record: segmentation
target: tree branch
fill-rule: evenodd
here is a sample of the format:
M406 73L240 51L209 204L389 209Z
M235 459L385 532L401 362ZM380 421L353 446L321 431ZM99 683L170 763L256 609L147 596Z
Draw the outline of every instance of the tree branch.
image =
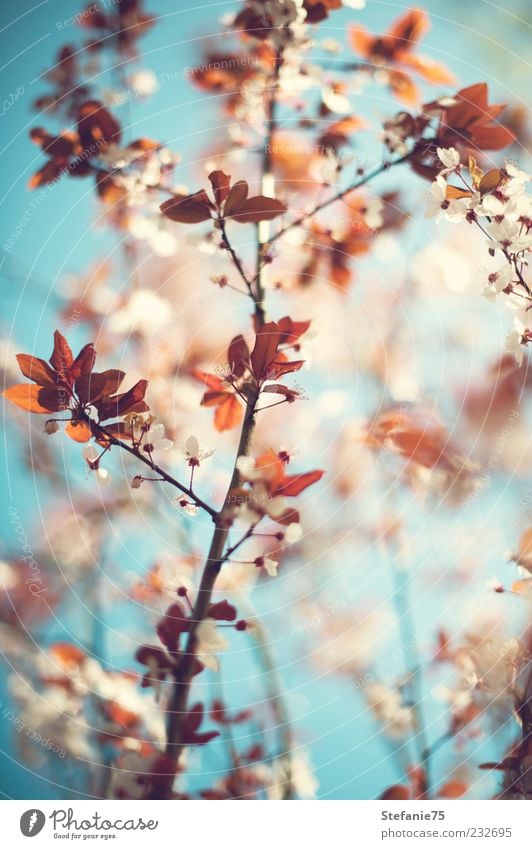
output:
M342 199L350 193L362 187L376 177L389 170L393 167L408 161L412 156L414 152L413 150L394 160L387 160L377 167L363 176L357 181L340 191L330 198L318 204L311 210L288 224L272 236L269 240L269 244L273 244L288 232L294 228L299 226L319 212L336 202Z
M193 492L192 489L181 483L152 460L142 454L135 448L110 434L103 426L98 425L91 421L91 425L95 435L103 436L110 444L120 448L128 453L160 475L162 479L189 497L199 507L207 512L214 521L218 515L216 510L209 505Z
M195 663L196 633L198 624L207 617L216 580L226 557L227 542L232 516L232 508L229 496L232 490L240 484L240 474L237 467L238 458L249 454L256 418L256 409L260 391L258 385L249 395L233 470L223 506L215 518L216 525L200 583L192 616L192 621L184 653L176 671L168 712L166 753L178 762L184 747L181 735L182 721L186 713L192 677ZM263 286L262 277L264 240L262 236L264 231L257 227L257 267L255 279L255 292L242 267L239 259L231 246L222 223L221 231L235 265L246 285L254 303L256 321L259 328L265 324L265 312L263 304ZM282 62L282 54L278 51L269 97L269 106L267 110L268 132L264 148L263 167L269 169L271 140L275 124L275 95L279 73Z

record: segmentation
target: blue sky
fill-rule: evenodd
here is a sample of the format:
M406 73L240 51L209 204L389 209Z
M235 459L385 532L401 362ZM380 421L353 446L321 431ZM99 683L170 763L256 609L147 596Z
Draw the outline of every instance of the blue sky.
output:
M2 250L0 269L3 305L0 326L3 337L13 335L24 350L47 350L54 317L54 295L68 273L80 273L96 254L107 254L114 234L90 228L95 209L86 181L62 180L36 201L25 186L40 161L40 150L28 140L28 131L33 125L57 126L45 116L36 116L31 104L46 88L41 73L50 66L59 47L80 37L78 29L64 23L78 8L69 0L35 3L24 0L13 9L3 8L0 51L4 63L2 92L5 99L1 143L4 179L0 205L0 245L5 244L22 221L24 230L7 256ZM527 66L523 59L529 39L525 19L528 4L514 0L497 5L485 2L465 3L432 1L422 4L432 16L433 28L424 42L422 51L451 65L463 85L487 79L495 101L523 101L528 93ZM198 146L214 139L219 121L214 102L181 79L161 85L153 100L146 102L132 101L126 111L116 110L124 122L127 140L144 135L158 137L183 155L183 173L198 156ZM152 69L161 81L196 64L201 51L217 28L216 17L235 8L235 3L153 2L146 7L162 17L160 22L142 42L143 64ZM348 760L338 761L328 753L341 750L345 723L349 723L351 707L347 703L338 708L338 688L344 685L334 682L320 683L322 700L312 724L330 730L318 736L313 756L320 767L320 778L324 794L336 787L337 797L349 798L365 792L375 793L387 776L351 775ZM321 28L322 37L344 38L346 24L355 19L376 31L384 30L408 3L369 2L360 14L347 9L332 16ZM5 760L0 776L0 789L11 796L37 798L49 791L23 767ZM28 481L11 470L10 480L14 492L4 494L25 506L22 511L30 518L33 507ZM361 761L370 764L383 753L375 751L370 726L357 744ZM0 719L0 745L12 754L10 725ZM334 728L330 728L327 706L329 692L336 705ZM0 687L0 699L5 702L5 691ZM511 510L510 500L503 509ZM293 686L297 689L297 670Z

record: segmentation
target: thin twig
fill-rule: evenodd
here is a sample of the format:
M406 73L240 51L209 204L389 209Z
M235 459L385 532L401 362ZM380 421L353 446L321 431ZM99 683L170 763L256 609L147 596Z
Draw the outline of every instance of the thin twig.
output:
M363 176L357 181L351 184L346 188L338 192L333 196L316 205L313 209L305 213L298 218L286 225L269 239L270 246L292 229L299 226L318 213L332 204L342 199L350 193L360 188L376 177L389 170L393 167L408 161L412 156L414 151L412 150L402 156L394 160L387 160L374 169Z
M110 444L120 448L128 453L157 473L163 480L176 488L193 500L196 505L206 511L214 520L218 515L216 510L209 505L193 492L190 488L183 484L163 469L152 460L142 454L138 449L131 446L114 436L105 429L105 427L91 422L92 427L96 436L101 436L108 440Z

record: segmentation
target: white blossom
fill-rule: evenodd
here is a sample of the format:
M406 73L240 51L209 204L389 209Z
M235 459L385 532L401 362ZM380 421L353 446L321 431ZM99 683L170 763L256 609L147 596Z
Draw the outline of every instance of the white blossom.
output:
M456 221L463 220L467 213L467 207L463 199L458 199L449 200L446 198L447 188L446 180L442 175L438 175L436 179L432 184L427 204L427 208L425 214L425 218L429 218L436 217L436 221L440 221L444 217L450 221Z
M229 644L225 637L221 634L215 619L208 617L200 622L196 628L197 652L198 659L208 668L218 671L219 663L215 654L228 648Z
M456 170L460 163L460 156L458 152L455 148L443 148L437 147L437 154L444 167L440 173L443 174L447 174Z
M165 429L163 424L157 423L158 424L151 425L142 443L141 448L143 451L151 456L160 451L167 451L173 447L173 442L165 436Z
M199 466L201 461L213 455L214 451L201 448L198 440L195 436L191 435L186 440L184 448L184 454L190 466Z
M518 364L521 365L523 361L523 350L521 342L522 334L516 330L512 330L507 336L505 342L505 348L507 352L513 354Z

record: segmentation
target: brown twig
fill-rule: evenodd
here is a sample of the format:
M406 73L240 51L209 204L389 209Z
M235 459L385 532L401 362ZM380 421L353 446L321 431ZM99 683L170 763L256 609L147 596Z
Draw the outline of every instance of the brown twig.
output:
M181 483L158 465L151 459L141 453L138 449L131 446L109 433L103 426L90 422L95 435L104 437L110 444L120 448L128 453L157 473L165 481L186 495L199 507L209 514L214 521L218 515L216 510L209 505L187 486Z
M376 177L389 170L393 167L408 161L412 156L415 151L412 150L402 156L394 160L387 160L377 167L360 178L360 180L356 181L340 191L330 198L325 200L318 204L311 210L305 213L298 218L286 225L269 239L269 244L273 244L292 229L301 225L319 212L336 202L342 199L350 193L362 187Z

